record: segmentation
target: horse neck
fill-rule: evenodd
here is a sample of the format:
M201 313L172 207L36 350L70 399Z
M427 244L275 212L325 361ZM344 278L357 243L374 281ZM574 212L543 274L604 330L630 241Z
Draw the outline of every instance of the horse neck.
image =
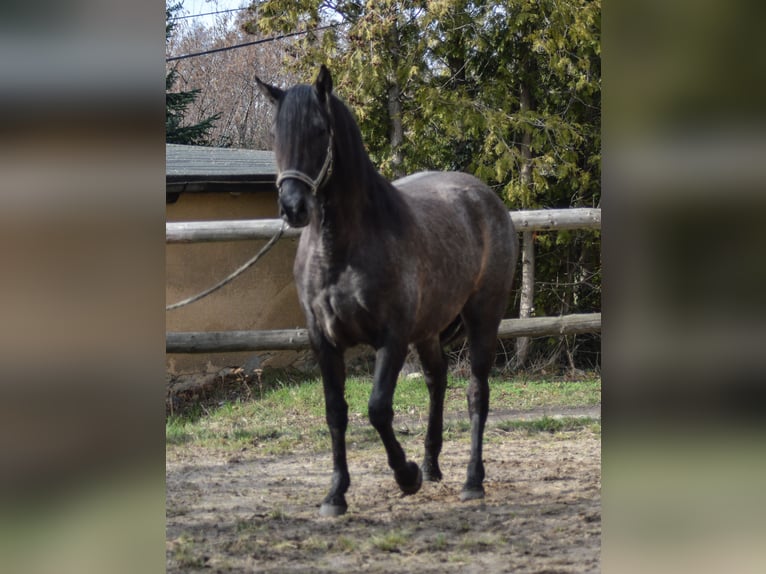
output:
M334 164L332 175L324 189L320 191L321 216L316 222L320 229L322 235L333 247L342 251L382 225L399 219L398 212L403 210L403 202L397 190L377 171L364 148L358 128L347 109L336 109L335 113L342 114L334 129L335 133ZM338 108L343 105L338 102Z
M314 223L326 246L339 253L345 253L348 247L358 243L360 238L365 234L365 230L375 223L373 195L380 184L368 175L358 173L359 169L352 166L345 167L339 157L333 175L319 195L318 199L321 207Z

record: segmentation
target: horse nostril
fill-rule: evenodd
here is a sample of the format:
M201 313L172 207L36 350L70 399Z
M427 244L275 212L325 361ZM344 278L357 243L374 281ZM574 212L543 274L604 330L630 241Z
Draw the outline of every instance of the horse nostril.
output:
M304 224L308 222L308 210L305 202L301 202L298 207L295 214L296 220Z
M280 188L279 201L280 215L291 227L304 227L309 223L312 206L312 198L306 193L305 184L291 179L285 180Z
M307 225L310 219L308 207L304 201L300 201L296 204L292 204L280 202L280 217L293 227L303 227Z

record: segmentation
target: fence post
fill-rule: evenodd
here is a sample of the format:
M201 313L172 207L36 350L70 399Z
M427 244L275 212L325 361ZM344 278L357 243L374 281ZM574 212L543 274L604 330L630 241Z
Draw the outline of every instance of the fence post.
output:
M520 294L520 302L519 319L529 318L532 312L534 303L534 236L532 231L524 231L522 238L522 276ZM521 368L526 362L529 351L529 337L520 337L516 339L516 361L517 367Z

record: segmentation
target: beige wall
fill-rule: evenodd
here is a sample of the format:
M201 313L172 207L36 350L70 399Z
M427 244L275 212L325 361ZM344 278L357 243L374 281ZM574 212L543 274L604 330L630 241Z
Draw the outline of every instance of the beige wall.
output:
M195 303L166 313L166 331L201 331L288 329L306 326L300 310L292 275L292 269L298 238L283 238L253 267L221 289ZM197 293L219 281L249 259L264 245L264 240L166 245L166 302L170 304ZM183 193L175 204L167 204L166 221L190 221L265 218L277 218L277 192L259 192L235 194L220 192L216 193ZM257 353L220 353L216 354L166 354L167 370L173 374L206 371L216 371L225 366L239 366ZM281 367L303 358L304 353L284 352L258 353L266 366Z

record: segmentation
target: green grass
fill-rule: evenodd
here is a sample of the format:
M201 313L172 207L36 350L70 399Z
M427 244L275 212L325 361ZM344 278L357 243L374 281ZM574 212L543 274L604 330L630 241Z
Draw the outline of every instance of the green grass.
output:
M460 538L459 548L470 553L475 553L487 550L496 546L505 544L505 542L499 534L484 532L477 533L471 533Z
M312 379L303 382L292 380L275 381L261 396L225 403L215 408L194 409L182 415L170 415L166 421L166 441L168 445L196 445L237 450L247 447L255 447L265 454L277 455L296 450L323 451L329 449L329 434L326 428L322 385L320 380ZM521 411L543 408L595 406L601 403L601 382L598 378L582 381L535 381L494 378L490 380L490 412ZM395 423L405 427L413 434L422 433L427 419L429 396L422 377L411 379L401 377L394 397ZM350 423L347 438L348 443L358 446L377 442L377 435L367 422L367 405L371 389L370 378L349 378L346 383L346 399L349 406ZM445 438L455 438L468 433L466 393L467 380L450 376L445 401ZM507 421L498 423L497 428L504 431L519 430L530 432L559 432L588 426L600 433L600 422L591 420L542 417L531 421Z
M448 545L447 537L445 533L439 532L429 544L429 549L433 552L441 552L447 549Z
M172 542L170 554L171 560L175 562L180 568L200 568L204 567L206 561L204 557L200 555L191 536L184 534Z
M393 530L383 534L372 536L370 540L373 547L384 552L400 552L403 546L407 544L410 539L410 532L405 530Z
M600 432L600 422L598 419L578 417L555 417L543 416L542 418L531 420L507 420L498 422L494 428L504 431L525 431L530 434L545 432L552 433L571 431L580 429L586 427L590 428L593 432Z

